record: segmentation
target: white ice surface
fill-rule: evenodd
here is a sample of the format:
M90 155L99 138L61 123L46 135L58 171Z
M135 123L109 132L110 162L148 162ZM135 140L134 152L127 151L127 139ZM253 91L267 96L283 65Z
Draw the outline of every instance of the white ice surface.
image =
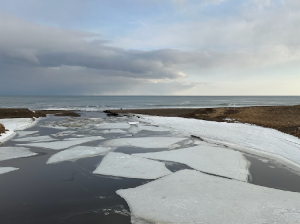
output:
M159 162L133 156L126 154L109 152L104 158L101 163L96 169L93 173L97 174L113 176L124 177L128 178L149 179L155 179L172 173L165 167L164 163Z
M2 123L5 127L5 129L10 130L0 135L0 142L4 142L8 140L16 135L15 131L22 130L29 128L36 124L36 123L38 119L32 120L34 119L28 118L15 118L11 119L0 119L0 123Z
M60 152L56 154L55 154L48 159L47 164L63 162L64 161L74 161L78 159L89 157L92 157L104 154L110 150L110 148L106 147L100 147L80 146L76 146L78 147L71 148Z
M55 150L59 150L71 147L72 146L81 144L86 142L99 140L104 139L103 137L99 136L91 136L93 137L76 138L72 138L66 139L62 141L47 142L43 143L44 142L36 143L20 144L18 145L26 146L31 147L29 146L37 147L41 147Z
M261 127L253 125L237 123L230 123L218 122L172 117L166 117L146 116L140 120L146 121L152 124L172 128L185 135L194 135L200 137L205 140L210 142L223 144L235 149L278 160L280 162L295 168L296 167L299 171L300 163L300 139L273 129Z
M103 124L99 124L93 125L96 127L94 128L101 129L126 129L130 128L130 125L127 123L101 123Z
M176 150L159 152L151 153L144 153L132 154L135 156L152 159L177 162L180 163L185 164L197 170L204 172L218 175L243 181L247 181L248 175L248 165L247 161L240 152L235 151L228 149L219 147L215 147L204 145L198 146Z
M101 144L105 146L112 146L116 147L125 146L129 146L145 148L167 148L168 146L180 141L187 139L185 138L165 137L144 137L140 138L120 138L116 139L108 140L102 143Z
M127 132L123 130L119 129L112 129L107 132L108 133L113 133L122 134L126 134Z
M128 122L128 124L133 125L135 125L139 123L140 122Z
M37 155L37 153L32 152L26 148L22 147L0 147L0 161L6 160L23 157L27 157Z
M170 131L170 130L169 128L161 127L154 126L150 126L139 124L137 125L140 130L152 131L157 132L163 132Z
M209 224L294 224L299 223L300 217L300 194L298 193L284 191L267 188L229 179L216 177L196 171L188 170L183 170L138 187L124 190L118 190L117 193L126 200L133 216L132 223L141 224L143 220L152 223L168 224L173 223L188 224L186 223Z
M13 139L13 141L22 141L37 142L43 142L50 141L54 141L57 139L52 138L49 136L35 136L31 137L28 137Z
M2 174L17 170L20 168L8 167L0 167L0 174Z
M17 131L18 137L23 137L29 135L38 133L40 131Z

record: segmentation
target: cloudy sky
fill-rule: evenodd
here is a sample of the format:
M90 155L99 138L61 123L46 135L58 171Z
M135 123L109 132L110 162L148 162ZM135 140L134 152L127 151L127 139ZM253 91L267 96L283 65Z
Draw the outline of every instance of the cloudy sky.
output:
M300 0L294 0L42 0L0 0L0 95L179 95L300 95Z

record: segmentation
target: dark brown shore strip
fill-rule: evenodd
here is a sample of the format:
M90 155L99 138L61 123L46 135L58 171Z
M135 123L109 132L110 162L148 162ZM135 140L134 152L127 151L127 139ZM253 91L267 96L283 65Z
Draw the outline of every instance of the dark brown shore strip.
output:
M238 107L214 108L184 109L180 108L176 109L146 109L114 110L106 111L107 113L116 114L124 114L128 113L137 114L152 115L157 116L178 117L199 119L204 120L222 122L233 122L248 123L275 129L280 131L294 136L300 138L300 104L295 106L264 106L242 107Z
M26 108L5 108L1 109L0 107L0 119L7 118L33 118L46 117L48 113L49 114L54 114L54 116L65 116L76 117L80 117L80 115L73 111L69 111L53 110L42 110L32 111Z

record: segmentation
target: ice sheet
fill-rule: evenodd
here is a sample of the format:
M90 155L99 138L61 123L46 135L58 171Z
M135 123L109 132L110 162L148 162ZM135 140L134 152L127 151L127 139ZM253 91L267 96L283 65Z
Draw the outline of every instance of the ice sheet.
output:
M50 141L54 141L57 139L52 138L49 136L35 136L31 137L27 137L14 139L11 141L21 141L36 142L43 142Z
M26 146L31 147L29 146L37 147L41 147L55 150L59 150L68 148L72 146L81 144L86 142L99 140L104 139L103 137L99 136L91 136L93 137L77 138L72 138L66 139L62 141L58 141L42 143L36 143L20 144L18 145Z
M130 125L127 123L103 123L101 124L97 124L96 123L95 128L102 129L126 129L130 128Z
M194 135L200 137L206 141L223 144L235 149L247 152L261 156L268 157L276 160L298 170L300 167L300 139L290 135L285 134L276 130L247 124L216 122L192 119L171 117L167 117L145 116L142 121L148 121L149 123L175 129L185 135Z
M243 181L247 181L248 176L249 174L248 169L248 165L247 161L240 152L234 151L229 149L204 145L198 146L176 150L159 152L151 153L146 153L132 154L135 156L152 159L177 162L188 165L190 167L200 171L226 177Z
M138 124L138 128L141 130L144 130L158 132L163 132L170 131L170 130L169 128L154 126L148 126L140 124Z
M0 142L4 142L8 140L16 135L15 131L22 130L26 129L35 125L38 120L39 119L25 118L15 118L11 119L0 119L0 123L2 123L8 131L7 131L0 136Z
M17 170L20 168L8 167L0 167L0 174L2 174Z
M23 137L29 135L35 134L39 132L40 131L17 131L18 137Z
M23 157L27 157L37 155L37 153L32 152L28 149L23 147L0 147L0 161L6 160Z
M132 178L145 179L155 179L172 173L165 167L164 163L159 162L133 156L126 154L109 152L104 158L101 163L93 173L97 174L113 176Z
M226 224L265 224L269 223L292 224L299 223L300 217L300 193L289 192L262 187L238 181L226 179L204 174L197 171L187 170L183 170L135 188L123 190L119 190L116 192L128 202L133 217L131 223L144 223L141 221L147 221L151 223L169 223Z
M74 161L78 159L89 157L92 157L104 154L110 150L110 148L106 147L98 147L80 146L76 146L78 147L71 148L60 152L52 156L48 159L47 164L63 162L64 161Z
M180 141L187 139L185 138L165 137L144 137L140 138L121 138L110 140L108 140L102 143L102 145L107 146L112 146L116 147L123 146L129 146L145 148L167 148L168 146Z

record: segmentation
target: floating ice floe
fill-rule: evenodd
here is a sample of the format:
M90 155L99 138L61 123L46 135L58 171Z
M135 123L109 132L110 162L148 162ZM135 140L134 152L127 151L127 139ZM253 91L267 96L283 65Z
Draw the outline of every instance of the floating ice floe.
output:
M64 131L54 134L52 134L52 136L57 137L61 137L73 134L77 131Z
M20 168L8 167L0 167L0 174L2 174L17 170Z
M12 159L24 157L27 157L37 155L37 153L32 152L28 149L23 147L0 147L0 161Z
M29 135L36 134L40 131L17 131L18 137L23 137Z
M113 129L109 130L106 130L102 132L106 134L109 133L124 134L128 133L127 132L123 130L119 129Z
M151 131L156 132L166 132L171 130L169 128L154 126L150 126L138 124L138 128L141 130Z
M139 123L140 122L128 122L128 124L133 125L135 125Z
M98 147L82 146L78 146L73 148L62 151L52 156L48 159L47 164L63 162L64 161L74 161L78 159L89 157L92 157L104 154L110 150L110 148L106 147Z
M35 136L31 137L27 137L14 139L11 141L21 141L36 142L43 142L50 141L54 141L57 139L52 138L49 136Z
M29 128L36 124L36 123L38 119L26 118L15 118L11 119L0 119L0 123L2 123L8 131L7 131L0 136L0 142L4 142L8 140L16 135L15 131L22 130Z
M103 123L94 125L96 127L94 128L101 129L126 129L130 128L130 125L127 123Z
M118 190L117 193L126 200L130 208L132 216L132 223L136 224L145 223L180 223L219 224L223 223L234 224L255 224L277 223L292 224L299 223L300 217L300 194L258 186L238 181L213 176L190 170L183 170L138 187L124 190Z
M172 128L179 131L184 135L195 135L207 141L215 143L219 143L238 150L247 152L276 160L286 165L299 171L300 169L300 139L273 129L261 127L253 125L237 123L232 123L216 122L192 119L171 117L167 117L145 116L141 121L147 121L152 124Z
M193 147L175 150L151 153L146 153L132 154L135 156L152 159L168 161L176 162L185 164L197 170L208 173L226 177L234 179L243 181L247 181L249 173L248 170L248 163L244 156L239 152L224 148L219 147L215 147L203 145Z
M186 138L165 137L164 137L145 137L141 138L120 138L116 139L108 140L102 143L103 144L101 145L118 147L123 146L129 146L145 148L168 148L168 146L186 139Z
M72 146L81 144L87 142L99 140L104 139L103 137L99 136L91 136L93 137L77 138L72 138L66 139L62 141L58 141L42 143L43 142L37 143L20 144L18 145L26 146L31 147L29 146L36 147L41 147L55 150L59 150L71 147Z
M164 163L159 162L133 156L126 154L109 152L104 158L101 163L96 169L93 173L97 174L113 176L130 178L147 179L155 179L172 173L165 167Z

